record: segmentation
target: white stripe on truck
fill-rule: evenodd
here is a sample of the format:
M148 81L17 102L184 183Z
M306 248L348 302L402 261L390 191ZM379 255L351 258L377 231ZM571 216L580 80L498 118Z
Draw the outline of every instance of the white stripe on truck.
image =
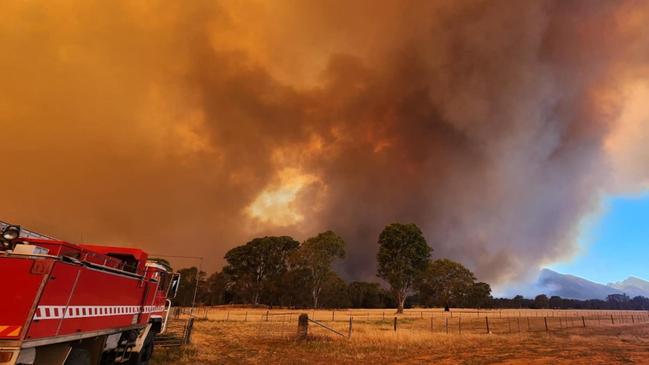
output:
M130 315L144 313L144 314L162 312L165 310L165 306L145 306L143 311L140 310L141 306L67 306L55 306L46 305L42 306L38 306L34 316L34 320L60 319L67 318L105 317L110 316Z

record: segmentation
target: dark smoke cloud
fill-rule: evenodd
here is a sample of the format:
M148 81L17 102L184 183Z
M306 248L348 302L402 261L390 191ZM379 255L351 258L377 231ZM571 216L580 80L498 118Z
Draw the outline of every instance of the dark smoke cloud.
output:
M260 234L292 234L301 239L326 229L337 230L350 243L348 259L341 269L350 278L370 278L375 272L376 239L382 227L394 221L414 222L422 227L437 256L446 256L466 262L484 280L507 281L545 263L574 254L579 221L597 209L599 195L630 184L646 187L647 174L634 174L631 182L611 177L618 171L636 171L625 146L642 119L625 112L631 86L646 81L648 41L645 26L649 9L643 2L544 1L336 2L197 2L175 6L167 3L91 2L55 2L43 8L26 2L4 2L0 7L6 21L0 24L0 121L6 176L1 180L3 217L70 240L136 244L158 253L206 256L208 269L218 269L227 250Z

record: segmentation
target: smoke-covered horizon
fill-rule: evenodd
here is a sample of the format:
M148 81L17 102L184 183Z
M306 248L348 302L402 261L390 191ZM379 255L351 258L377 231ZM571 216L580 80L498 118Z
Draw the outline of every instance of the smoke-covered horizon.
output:
M397 221L419 224L436 256L462 261L484 281L499 283L517 279L541 266L575 254L580 221L597 212L602 194L638 192L649 187L647 109L649 39L646 29L649 7L641 1L460 1L456 2L338 1L277 1L271 3L252 1L237 2L148 3L64 1L42 5L14 0L0 4L5 21L0 26L0 123L3 133L5 176L0 183L3 199L2 218L69 240L135 245L160 254L205 256L207 270L220 268L226 251L259 235L286 234L301 240L331 228L348 242L348 255L340 270L347 279L366 279L374 276L378 234L385 225Z

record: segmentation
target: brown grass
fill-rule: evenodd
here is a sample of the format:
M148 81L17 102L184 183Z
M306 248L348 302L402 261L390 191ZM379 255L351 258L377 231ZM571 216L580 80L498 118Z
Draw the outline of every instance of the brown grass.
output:
M153 365L188 364L431 364L649 364L649 324L639 322L638 317L647 313L637 313L636 324L627 323L611 325L607 323L598 326L593 321L584 329L579 317L588 315L595 319L593 312L576 312L542 313L550 318L577 319L570 328L554 328L549 334L543 330L529 332L513 330L505 334L486 334L483 329L477 332L465 331L460 335L455 331L430 331L430 318L445 324L445 315L439 311L410 311L400 318L397 332L393 330L393 312L386 311L386 320L382 319L382 311L335 312L335 321L331 321L331 311L317 311L314 316L340 332L347 333L349 313L354 317L353 334L350 339L339 336L311 324L309 328L310 336L306 341L295 340L297 324L295 313L289 318L286 311L271 311L267 322L264 310L229 309L214 310L206 314L208 319L200 319L195 322L193 344L181 350L158 350ZM538 314L528 310L520 313L509 311L502 314L494 312L487 314L502 321L528 317L542 319ZM485 321L483 317L466 310L462 321L468 321L473 316L480 322ZM601 312L600 316L621 315ZM223 317L223 311L231 312Z

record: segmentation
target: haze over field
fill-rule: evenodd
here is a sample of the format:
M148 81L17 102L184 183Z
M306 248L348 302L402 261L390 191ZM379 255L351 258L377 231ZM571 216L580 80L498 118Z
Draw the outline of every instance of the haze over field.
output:
M3 218L70 240L135 244L157 253L205 256L208 270L222 266L224 252L261 234L288 234L301 239L331 228L348 241L348 257L340 271L349 279L374 278L378 234L385 225L396 221L418 223L437 257L448 257L465 263L482 280L501 284L576 253L579 222L597 211L602 195L640 192L649 187L648 110L649 84L649 2L539 1L307 1L249 1L201 1L173 4L163 1L65 1L43 4L19 1L0 1L0 86L0 123L5 176L0 181Z

